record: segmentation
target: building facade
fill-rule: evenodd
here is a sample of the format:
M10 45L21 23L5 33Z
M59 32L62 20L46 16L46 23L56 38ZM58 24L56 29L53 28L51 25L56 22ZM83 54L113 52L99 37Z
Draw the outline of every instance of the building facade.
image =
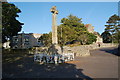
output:
M94 26L93 26L90 24L86 24L85 26L87 29L89 33L94 33Z
M90 24L86 24L85 26L90 34L91 33L92 33L96 35L97 37L96 43L103 43L103 40L101 36L98 32L94 31L94 26L93 26Z
M96 43L98 44L103 43L103 39L99 33L97 32L92 33L95 34L97 37Z
M23 33L25 32L18 34L17 36L13 36L11 43L12 44L12 48L15 49L26 49L31 48L35 46L41 46L42 44L40 40L38 39L40 38L42 34L28 33Z

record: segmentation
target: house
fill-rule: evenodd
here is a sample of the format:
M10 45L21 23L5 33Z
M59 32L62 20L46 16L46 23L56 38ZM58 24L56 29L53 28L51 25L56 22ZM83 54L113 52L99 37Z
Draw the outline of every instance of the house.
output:
M43 34L29 33L23 33L25 32L18 34L17 36L13 36L11 43L12 48L15 49L26 49L31 48L35 46L42 46L42 44L40 40L39 39L42 35Z
M86 24L85 26L90 34L91 33L92 33L96 35L97 37L96 43L103 43L103 40L101 36L98 32L94 31L94 26L93 26L90 24Z

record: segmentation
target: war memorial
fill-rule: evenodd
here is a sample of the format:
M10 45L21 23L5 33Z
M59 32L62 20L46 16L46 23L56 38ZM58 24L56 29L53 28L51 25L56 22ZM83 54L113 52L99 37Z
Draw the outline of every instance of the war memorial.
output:
M62 47L61 48L58 44L57 29L57 21L56 23L58 11L56 8L56 6L53 6L50 11L51 11L52 15L52 45L49 47L47 52L49 53L42 53L38 54L36 50L36 53L34 55L34 61L37 61L43 64L44 63L55 63L55 64L59 63L63 63L67 61L71 61L74 60L74 53L73 52L69 53L70 52L65 53L63 52Z

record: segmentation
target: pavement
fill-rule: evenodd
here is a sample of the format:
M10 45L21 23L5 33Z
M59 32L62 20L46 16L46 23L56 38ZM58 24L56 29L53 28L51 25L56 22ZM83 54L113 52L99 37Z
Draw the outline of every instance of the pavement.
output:
M48 64L40 65L39 63L35 63L33 60L33 55L26 55L28 54L22 55L18 55L15 58L13 54L9 55L9 56L4 54L3 56L2 75L3 78L82 78L84 80L93 80L93 78L118 78L118 56L114 55L116 51L115 52L115 48L101 48L103 49L99 49L90 51L91 52L91 56L83 57L75 57L75 60L71 62L66 63L57 65L52 64Z

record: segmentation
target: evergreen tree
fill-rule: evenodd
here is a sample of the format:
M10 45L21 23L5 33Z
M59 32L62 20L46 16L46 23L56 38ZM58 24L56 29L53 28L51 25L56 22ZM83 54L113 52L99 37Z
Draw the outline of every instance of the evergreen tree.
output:
M112 41L112 36L108 31L104 31L101 35L103 39L103 43L111 43Z
M105 23L109 24L104 26L106 26L105 31L108 31L112 36L112 42L116 42L117 39L117 43L120 39L119 35L120 29L120 17L115 14L114 15L110 17L108 21Z
M70 15L66 18L61 19L61 22L62 24L58 26L57 31L58 29L57 33L58 31L58 44L62 45L62 46L67 44L68 43L73 44L74 41L78 41L79 42L83 45L87 44L91 44L96 41L96 36L93 34L88 32L86 28L83 23L82 24L81 18L75 17L77 16ZM49 37L47 36L51 34L52 35L50 32L49 34L43 35L40 39L45 42L43 42L46 46L50 46L49 45L51 42L52 38L50 35Z
M85 44L90 44L96 41L96 36L93 34L88 32L86 28L82 22L82 20L81 22L82 18L79 18L75 16L71 15L70 14L67 18L63 18L61 21L62 24L58 27L58 34L61 34L61 27L62 29L62 35L63 35L61 39L62 39L63 42L62 43L64 44L68 42L78 41L82 44L84 45Z
M20 9L19 9L13 4L6 2L2 2L2 42L6 42L8 39L9 37L9 39L13 36L18 34L19 31L20 33L23 23L21 23L15 18L20 16L17 14L22 12L21 11Z
M50 46L52 43L52 34L51 31L48 35L47 33L42 35L39 39L43 44L45 46Z

